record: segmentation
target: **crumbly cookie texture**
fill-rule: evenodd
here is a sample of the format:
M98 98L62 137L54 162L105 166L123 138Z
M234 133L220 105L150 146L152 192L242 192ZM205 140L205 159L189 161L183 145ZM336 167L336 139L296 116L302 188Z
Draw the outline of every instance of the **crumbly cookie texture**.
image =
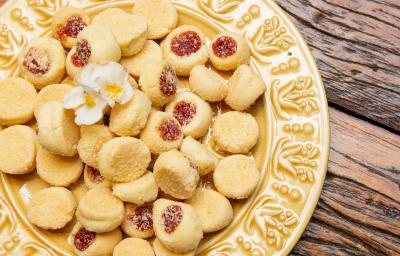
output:
M99 170L91 166L87 165L85 165L83 178L85 186L86 186L90 189L97 187L102 187L111 188L113 183L109 180L104 178L101 174Z
M193 92L200 96L201 98L210 102L218 102L224 99L228 92L228 85L224 78L214 71L208 68L203 65L198 65L191 70L189 80L190 88Z
M152 243L154 251L156 256L195 256L195 251L193 251L186 253L176 253L167 249L160 241L157 237Z
M129 256L133 255L150 256L154 256L154 253L152 248L149 242L143 239L137 238L127 238L123 240L115 247L113 252L113 256Z
M125 205L125 212L124 219L121 225L121 227L125 234L131 237L133 237L145 239L154 236L153 221L153 204L151 203L139 205L127 203Z
M72 85L64 84L53 84L47 86L40 90L38 94L37 95L34 107L34 114L37 119L37 117L40 109L44 104L48 102L53 101L63 102L64 96L70 92L74 87Z

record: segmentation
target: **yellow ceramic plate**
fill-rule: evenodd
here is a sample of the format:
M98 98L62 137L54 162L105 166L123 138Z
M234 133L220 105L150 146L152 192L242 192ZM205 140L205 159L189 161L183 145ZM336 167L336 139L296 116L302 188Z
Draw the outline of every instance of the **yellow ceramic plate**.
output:
M260 100L253 109L261 128L261 139L253 153L262 172L262 179L254 195L246 201L236 201L234 205L236 215L232 224L221 232L207 236L199 247L198 254L223 256L238 255L287 255L300 237L312 214L320 194L326 172L329 146L329 126L327 104L322 82L314 61L303 39L291 21L272 0L175 0L180 13L180 22L199 26L209 38L222 30L233 30L243 35L249 43L253 54L252 65L263 78L267 87L265 98ZM48 232L34 227L26 220L26 205L32 193L46 186L34 174L21 176L0 175L0 255L73 255L67 241L67 236L71 229L72 224L57 232ZM68 5L85 8L92 16L105 8L120 7L130 11L135 1L68 0L9 0L0 9L0 77L17 75L16 58L21 48L27 44L32 38L49 33L49 27L53 14L64 5ZM203 181L202 186L211 186L207 181ZM79 187L74 189L79 195Z

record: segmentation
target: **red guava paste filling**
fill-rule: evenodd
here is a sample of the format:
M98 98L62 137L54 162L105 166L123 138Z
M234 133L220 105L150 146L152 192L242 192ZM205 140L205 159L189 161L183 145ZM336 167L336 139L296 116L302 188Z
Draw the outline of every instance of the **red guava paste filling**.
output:
M162 72L160 78L160 91L166 96L171 96L175 94L177 89L177 77L175 72L171 66L166 66Z
M76 38L77 36L87 25L80 16L71 16L63 25L59 25L59 27L57 31L57 36L62 40L68 37Z
M94 232L89 231L82 227L75 235L74 238L74 244L76 248L80 251L85 251L94 241L96 237L96 233Z
M88 175L90 179L93 183L98 184L104 181L104 177L102 176L98 170L92 167L88 166L87 170L88 174Z
M164 227L165 232L170 233L174 232L181 222L183 218L183 212L182 208L178 205L171 205L166 208L162 214L162 216Z
M182 126L189 124L192 120L194 116L196 113L196 106L192 103L184 101L179 101L175 106L173 111L173 115L178 121Z
M88 62L91 55L91 48L88 42L88 41L83 39L83 40L78 41L76 48L76 52L73 54L71 58L72 64L76 66L77 67L81 67L85 66Z
M212 46L214 54L218 57L221 58L226 58L231 56L236 53L237 49L237 44L235 40L231 37L227 36L221 36L214 42Z
M188 56L192 54L197 52L201 47L202 42L200 37L196 32L192 31L187 31L182 33L181 33L173 38L171 42L171 49L173 53L180 57Z
M149 230L153 228L153 205L151 204L146 204L148 205L143 205L139 206L135 209L133 213L127 216L127 219L133 223L138 231L143 232Z
M31 47L28 51L24 58L23 65L27 70L33 74L38 75L43 75L48 72L48 71L50 67L50 62L49 57L45 49L35 47Z
M164 141L174 141L178 139L181 135L181 129L179 125L173 120L169 119L163 122L162 122L158 129L160 129L159 130L161 137Z

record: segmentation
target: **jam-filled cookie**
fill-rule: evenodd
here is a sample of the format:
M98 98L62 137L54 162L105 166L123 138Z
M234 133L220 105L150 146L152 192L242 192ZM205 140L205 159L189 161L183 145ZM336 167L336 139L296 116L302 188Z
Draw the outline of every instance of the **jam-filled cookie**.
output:
M250 114L241 112L234 111L230 111L225 113L218 116L213 124L212 137L219 148L226 152L233 153L248 153L258 141L259 135L259 127L256 119Z
M79 256L111 256L113 252L114 247L122 240L122 233L120 229L116 229L110 232L102 233L98 233L88 230L84 227L78 222L74 227L71 233L70 238L70 243L72 246L75 253Z
M49 187L34 193L28 205L27 210L27 216L30 222L39 227L50 230L58 229L62 228L71 221L74 215L77 203L75 198L72 193L72 192L65 188L59 187Z
M205 43L205 36L201 30L194 26L190 25L182 25L171 32L162 43L162 47L164 56L168 62L172 65L178 75L184 76L188 76L193 68L197 65L201 65L206 63L208 59L208 49Z
M192 206L187 204L164 199L158 199L154 204L153 214L154 222L154 229L157 237L165 247L174 252L179 253L187 253L195 250L203 236L202 225L199 217Z
M116 104L111 111L110 120L109 124L111 131L120 136L137 136L145 126L146 123L151 110L151 101L146 94L138 90L134 90L133 96L131 100L124 104Z
M113 254L113 256L144 256L154 256L154 253L152 248L149 242L143 239L137 238L126 238L120 242L114 249Z
M165 109L166 112L171 114L176 118L182 127L183 134L187 136L191 136L195 138L199 138L203 136L207 133L212 120L212 110L209 104L203 100L198 96L194 93L185 91L178 93L174 100L167 105Z
M233 209L228 199L221 194L211 189L207 189L199 188L195 192L192 198L186 201L186 203L190 204L195 210L199 217L202 223L203 231L205 233L215 232L224 228L232 221L233 217Z
M180 151L196 165L200 176L203 176L213 171L218 163L218 157L213 153L203 144L196 140L191 137L186 137L183 141L181 146Z
M73 88L73 86L66 84L54 84L44 87L46 88L41 89L37 95L37 96L34 108L34 114L36 118L37 116L40 108L46 103L52 101L58 101L62 102L64 98L64 96L70 92Z
M22 51L19 56L18 60L21 76L31 82L38 90L49 84L54 84L60 82L65 73L65 58L66 60L64 49L60 42L54 38L46 37L41 37L31 41Z
M44 104L40 109L37 116L38 130L38 136L40 144L52 153L64 156L73 156L77 154L77 147L80 137L80 128L75 124L73 111L64 109L62 102L51 101Z
M124 207L123 202L113 195L110 189L102 187L97 187L90 190L83 196L79 202L76 213L77 219L87 230L100 233L112 231L116 228L122 223L124 214Z
M22 124L32 119L33 115L33 111L37 95L37 92L34 86L29 82L23 79L14 77L16 78L7 78L0 81L0 125L4 125L8 126L13 125Z
M163 152L168 151L172 149L178 149L181 144L183 138L183 134L182 129L178 121L171 115L167 113L159 111L156 111L151 113L145 127L141 132L140 137L146 144L150 149L152 153L157 155Z
M132 15L124 12L120 13L114 13L113 9L108 9L100 13L93 18L92 24L104 26L110 28L115 36L118 43L121 48L122 56L130 56L136 54L141 51L147 39L147 23L146 18L142 16Z
M142 91L144 91L151 100L154 106L162 106L171 101L175 95L177 90L177 78L174 68L166 62L159 63L155 63L143 69L139 81L139 85Z
M153 249L155 253L156 256L195 256L195 251L193 251L186 253L176 253L169 250L161 243L159 239L156 238L153 242L152 245L153 245Z
M83 170L83 164L78 156L72 157L65 157L53 154L41 146L39 144L36 159L36 169L39 177L51 185L56 186L60 186L65 187L77 181L81 175Z
M260 176L260 174L254 159L248 156L244 155L231 155L221 160L218 164L213 174L213 178L214 184L218 191L225 196L232 199L241 199L248 198L254 191L258 183Z
M76 45L77 41L77 36L85 27L89 25L90 21L89 15L84 10L76 8L70 7L63 7L58 11L54 14L51 25L53 36L60 41L65 48L70 48Z
M120 62L128 71L132 76L136 77L140 76L144 68L155 63L161 63L163 59L163 56L161 48L157 43L151 40L147 40L142 50L137 54L132 56L126 57L122 57Z
M131 137L118 137L110 140L103 145L98 155L99 172L107 179L114 182L129 182L137 179L145 173L151 161L151 154L147 145L141 140Z
M133 14L145 17L148 23L148 39L158 39L162 38L172 31L176 27L178 23L178 14L176 8L170 0L137 0L132 12Z
M87 126L80 126L80 132L81 136L77 148L80 157L84 163L95 168L98 168L98 164L97 160L98 158L98 154L103 144L115 137L108 127L104 125L91 125Z
M87 187L91 189L91 188L100 187L109 187L109 189L112 185L111 181L110 181L102 176L99 170L95 168L88 165L85 165L84 172L84 182Z
M140 205L144 204L144 203L153 201L157 198L158 192L158 187L155 180L153 173L148 170L143 176L133 181L124 183L115 183L113 186L113 193L123 201L132 203Z
M199 181L199 175L197 170L193 163L180 152L176 150L172 150L161 154L155 162L153 171L157 185L166 193L178 199L187 199L191 197L193 193L196 188Z
M260 77L254 72L250 66L246 65L241 65L234 73L232 77L230 78L229 83L227 96L225 98L225 103L233 109L239 111L245 110L255 103L256 100L266 91L266 87Z
M3 145L3 147L0 151L0 171L5 173L12 174L25 174L30 172L35 169L35 161L37 149L37 139L36 134L34 130L27 126L21 125L15 125L5 129L0 132L0 145Z
M240 66L240 65L248 63L251 55L250 50L246 42L243 37L236 33L232 32L222 32L214 37L211 43L209 51L210 57L211 62L214 67L220 70L233 70Z
M203 99L210 102L215 102L222 101L226 96L228 91L228 87L227 83L224 78L214 71L208 68L203 65L199 65L192 69L189 80L190 88L193 92L200 96Z
M140 205L126 203L125 206L125 213L123 222L121 227L125 234L131 237L133 237L145 239L154 236L153 221L153 205L152 203Z

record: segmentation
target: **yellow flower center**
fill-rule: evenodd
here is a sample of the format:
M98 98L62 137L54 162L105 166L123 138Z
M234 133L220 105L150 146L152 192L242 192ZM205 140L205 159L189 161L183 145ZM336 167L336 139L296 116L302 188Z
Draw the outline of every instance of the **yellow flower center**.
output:
M94 98L92 96L86 95L85 98L85 102L86 106L89 106L87 107L92 108L96 106L96 102Z
M121 86L113 84L107 84L105 88L105 90L108 96L109 97L114 100L115 100L120 93L123 92L124 88Z

